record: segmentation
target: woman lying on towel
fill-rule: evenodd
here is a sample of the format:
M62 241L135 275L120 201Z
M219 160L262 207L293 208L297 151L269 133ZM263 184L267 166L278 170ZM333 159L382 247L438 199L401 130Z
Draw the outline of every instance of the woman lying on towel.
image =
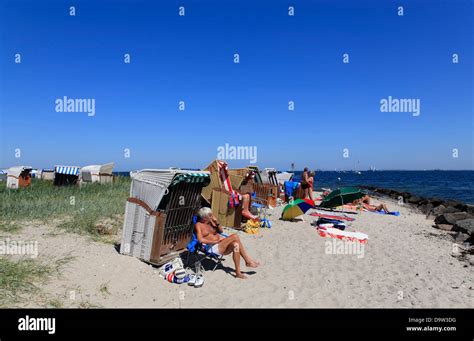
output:
M384 204L383 203L376 206L370 204L370 199L371 199L369 195L366 195L362 198L354 201L353 204L356 205L360 205L367 210L370 211L374 212L375 211L379 212L383 212L387 214L391 214L392 212L388 210L388 207Z
M238 235L237 234L233 234L227 237L222 236L223 229L213 214L211 209L207 207L203 207L198 212L199 221L196 224L196 234L197 238L200 243L209 245L211 246L210 251L215 254L220 255L228 255L232 253L236 271L236 277L242 279L248 278L240 271L240 257L243 258L247 267L255 268L259 266L260 264L252 259L247 253Z

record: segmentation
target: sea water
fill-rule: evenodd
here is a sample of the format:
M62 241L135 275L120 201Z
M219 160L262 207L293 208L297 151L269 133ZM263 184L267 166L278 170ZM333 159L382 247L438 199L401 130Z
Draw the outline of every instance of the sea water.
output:
M329 188L334 189L338 187L363 185L396 190L403 192L409 192L415 195L425 197L437 197L441 199L452 199L461 201L467 203L474 204L474 171L361 171L361 175L354 172L316 171L314 185L314 189ZM302 172L295 171L295 178L297 182L301 177Z
M409 192L412 194L424 197L437 197L444 200L451 199L458 200L467 203L474 204L474 171L438 171L363 171L359 174L354 172L316 171L314 186L315 191L324 188L334 189L339 187L365 185L396 190L402 192ZM299 181L301 177L302 171L295 171L294 181ZM113 174L124 176L129 176L129 172L117 172Z

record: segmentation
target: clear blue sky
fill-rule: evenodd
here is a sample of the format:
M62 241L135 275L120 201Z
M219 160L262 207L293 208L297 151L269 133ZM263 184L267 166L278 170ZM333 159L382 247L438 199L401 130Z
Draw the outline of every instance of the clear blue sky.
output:
M1 51L0 68L1 151L0 168L23 164L41 168L58 164L83 165L115 161L117 170L176 166L201 168L217 157L217 148L226 144L257 147L258 165L287 169L293 161L297 168L342 169L375 167L379 169L473 169L473 1L463 1L259 1L2 1L0 8ZM380 99L389 97L421 99L421 115L415 118L409 113L380 113ZM96 99L96 116L88 117L86 113L59 113L55 111L55 99L64 97ZM245 166L249 161L230 161L231 166ZM124 53L131 53L131 64L123 63ZM186 101L186 111L178 111L179 100ZM178 6L185 6L186 17L178 16ZM288 5L295 6L295 17L288 16ZM240 53L240 64L233 64L233 53ZM459 53L459 64L452 64L452 53ZM341 62L344 52L350 55L350 64ZM76 6L76 17L69 16L70 5ZM295 112L288 111L289 100L295 101ZM15 53L21 53L22 64L15 64ZM404 17L397 16L397 8L404 5ZM124 148L130 148L131 158L124 158ZM15 148L21 149L21 159L15 159ZM343 148L349 148L349 159L343 158ZM453 147L459 150L459 158L452 158Z

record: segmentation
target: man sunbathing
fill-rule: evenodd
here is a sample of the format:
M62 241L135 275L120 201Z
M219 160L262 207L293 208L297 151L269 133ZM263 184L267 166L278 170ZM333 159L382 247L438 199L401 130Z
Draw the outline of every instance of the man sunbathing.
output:
M242 279L248 278L240 271L240 255L244 259L247 267L255 268L259 266L260 264L252 259L247 253L238 235L237 234L233 234L227 237L222 237L223 230L222 226L217 221L209 207L203 207L198 212L199 221L196 224L196 234L199 242L211 246L210 251L218 255L227 255L233 252L233 258L235 265L236 273L236 277Z

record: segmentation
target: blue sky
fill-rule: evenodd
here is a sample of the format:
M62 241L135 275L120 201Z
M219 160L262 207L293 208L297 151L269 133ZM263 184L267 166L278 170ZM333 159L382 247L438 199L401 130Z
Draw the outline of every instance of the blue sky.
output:
M379 169L473 169L473 1L190 1L2 1L0 7L1 56L0 75L1 145L0 168L23 164L41 168L57 164L84 165L115 161L117 170L176 166L201 168L217 157L217 148L223 145L257 147L257 165L287 169L293 161L297 168L344 169L375 167ZM62 97L95 99L96 113L93 118L82 112L55 112L55 100ZM420 99L421 112L418 118L407 112L380 112L380 100L386 97ZM248 160L229 160L231 167L247 166ZM185 100L186 111L178 111L179 100ZM178 6L185 6L185 17L178 16ZM404 6L404 16L397 16L397 6ZM295 111L288 111L288 101L295 101ZM123 62L125 52L131 55L130 65ZM234 52L240 54L240 64L233 63ZM452 63L453 52L459 54L459 64ZM76 6L76 16L69 16L70 5ZM295 16L288 16L289 5L295 6ZM343 53L349 53L349 64L343 63ZM21 64L14 63L16 53L21 54ZM130 149L130 158L124 158L124 149ZM349 158L343 158L344 147L349 150ZM16 149L21 150L21 158L15 158ZM453 159L453 149L458 149L458 157Z

